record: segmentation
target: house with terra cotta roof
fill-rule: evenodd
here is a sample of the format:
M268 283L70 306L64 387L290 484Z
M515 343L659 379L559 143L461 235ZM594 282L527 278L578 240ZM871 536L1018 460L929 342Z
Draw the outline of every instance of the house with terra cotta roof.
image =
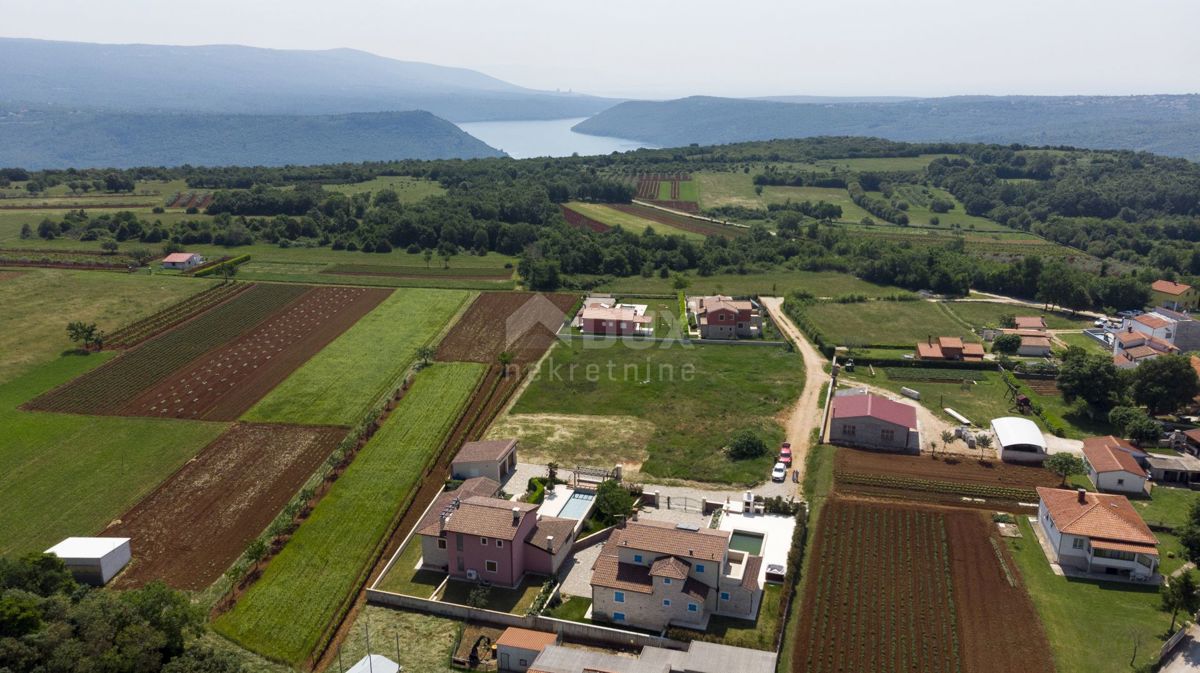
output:
M204 264L205 258L199 254L184 252L177 252L166 255L162 260L161 264L164 269L169 269L186 270Z
M469 479L475 477L486 477L501 483L515 471L517 463L517 439L501 439L496 440L465 442L451 463L451 474L454 479Z
M1089 478L1099 491L1127 493L1141 495L1145 494L1147 481L1150 475L1139 460L1144 461L1147 455L1123 439L1109 435L1083 439L1083 457Z
M730 548L731 532L657 521L630 521L619 525L604 544L592 568L592 619L657 631L674 625L703 630L713 614L752 620L756 617L762 597L762 557Z
M441 493L426 511L415 530L422 548L422 568L446 572L453 578L511 587L519 585L526 574L549 575L557 573L568 556L575 539L575 520L537 515L538 506L494 497L500 488L498 483L485 476L466 480L457 489Z
M1200 292L1188 285L1172 281L1159 279L1151 284L1151 301L1154 306L1161 306L1176 311L1188 311L1195 310L1200 304Z
M862 448L916 454L920 449L920 434L915 407L867 392L865 388L837 392L832 401L831 417L827 440L832 444Z
M688 310L694 315L698 331L702 339L724 339L755 338L761 334L762 320L758 307L751 300L734 300L731 296L715 295L687 298Z
M1163 329L1164 323L1152 314L1137 316L1138 321L1134 322L1127 320L1123 329L1113 334L1113 360L1116 367L1126 369L1137 367L1141 362L1167 354L1175 354L1180 350L1170 341L1168 331ZM1155 333L1161 332L1164 336Z
M916 347L917 358L922 360L979 361L983 360L985 353L982 344L971 342L964 342L961 338L957 337L940 336L935 339L931 336L924 342L917 342Z
M1048 543L1048 552L1053 555L1051 561L1064 567L1086 572L1120 576L1136 580L1149 580L1155 576L1159 563L1156 538L1125 496L1090 492L1084 489L1072 490L1038 487L1039 504L1037 521Z
M646 306L615 303L610 299L589 299L585 303L579 315L580 327L583 332L589 334L615 336L653 336L653 318L646 314Z

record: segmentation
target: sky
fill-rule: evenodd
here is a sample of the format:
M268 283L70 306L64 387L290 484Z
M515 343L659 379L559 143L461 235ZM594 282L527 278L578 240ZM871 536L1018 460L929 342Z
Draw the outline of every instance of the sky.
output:
M188 0L36 0L0 0L0 35L103 43L232 44L291 49L356 48L392 58L471 68L525 87L635 98L671 98L689 95L744 96L790 95L911 96L1034 94L1038 95L1200 93L1199 0L755 0L423 0Z

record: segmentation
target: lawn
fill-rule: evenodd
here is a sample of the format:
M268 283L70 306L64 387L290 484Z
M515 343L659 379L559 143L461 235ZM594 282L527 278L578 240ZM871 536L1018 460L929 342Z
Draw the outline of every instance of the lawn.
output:
M586 623L590 621L585 619L585 616L592 603L591 598L580 596L571 596L549 612L549 616L559 619Z
M297 370L246 413L245 420L323 425L353 425L367 409L413 362L418 348L431 342L471 295L467 292L450 290L398 289L381 304Z
M393 563L386 574L380 579L375 588L383 591L420 597L428 599L447 577L447 573L417 569L417 563L422 559L422 546L418 536L414 536Z
M655 232L661 235L677 235L700 241L704 239L704 235L676 228L662 223L649 220L600 204L577 202L572 202L567 204L569 208L611 227L619 226L632 233L640 235L648 227L652 228Z
M1101 344L1094 339L1082 333L1061 332L1056 334L1057 338L1065 343L1069 346L1076 346L1095 353L1111 353L1110 349Z
M420 373L407 395L287 544L233 608L215 620L214 627L224 635L265 656L297 666L309 658L323 642L362 582L396 515L411 496L425 468L440 447L486 367L468 363L438 363Z
M915 349L915 344L930 337L949 336L960 337L970 341L979 341L967 325L956 319L939 304L925 301L872 301L851 304L825 303L812 305L804 309L808 316L828 339L840 345L855 346L890 346Z
M1190 508L1197 500L1200 495L1190 489L1161 485L1155 485L1151 492L1151 499L1135 499L1130 501L1148 524L1159 524L1175 528L1184 526L1187 522Z
M842 215L839 221L859 223L865 216L878 220L852 201L847 190L843 188L803 187L777 186L766 186L763 190L763 200L768 204L782 204L788 201L795 203L810 201L814 203L824 201L842 208Z
M804 290L816 296L834 296L852 293L873 297L893 295L904 291L899 288L871 283L849 274L827 271L777 270L765 273L729 274L716 274L711 276L685 275L689 286L684 290L688 295L707 294L782 296L796 290ZM596 289L617 294L675 294L674 278L667 278L633 276L614 280Z
M1138 666L1147 665L1154 661L1171 620L1169 613L1162 611L1157 587L1117 582L1099 582L1067 579L1053 573L1026 517L1020 517L1019 524L1023 537L1019 539L1006 538L1029 593L1040 616L1053 650L1058 673L1122 673L1130 670L1129 661L1136 643Z
M111 333L123 326L150 315L210 286L219 281L151 275L30 268L21 270L17 276L0 279L0 382L7 381L37 365L52 359L63 351L73 347L66 334L65 325L71 321L95 322L101 330Z
M977 328L988 327L1000 328L1000 318L1005 315L1018 316L1040 316L1045 320L1048 329L1081 329L1092 326L1092 319L1081 316L1071 316L1066 313L1054 311L1042 311L1037 309L994 302L964 301L955 301L944 303L955 315Z
M489 589L487 603L483 608L520 615L525 614L539 593L546 578L537 576L526 576L520 586L512 589L494 586ZM447 584L440 598L443 602L469 606L470 593L479 584L452 579Z
M713 615L710 619L706 633L717 638L725 645L762 650L773 650L775 635L781 615L781 597L782 587L777 584L765 584L757 621L753 621Z
M556 414L635 417L654 425L646 444L647 457L640 471L651 476L743 484L762 482L774 458L769 449L784 438L777 418L799 395L803 379L801 358L780 348L730 345L681 346L640 342L586 342L579 340L557 345L513 410L513 414ZM730 460L723 451L735 432L749 428L766 441L769 451L762 457L738 461ZM556 457L564 464L593 464L593 455L584 443ZM538 446L530 446L531 453L538 453Z
M220 423L116 417L98 417L18 411L16 406L109 360L112 352L83 356L65 356L38 367L0 387L0 494L4 494L0 515L0 555L42 551L67 536L84 536L96 534L158 485L228 427Z

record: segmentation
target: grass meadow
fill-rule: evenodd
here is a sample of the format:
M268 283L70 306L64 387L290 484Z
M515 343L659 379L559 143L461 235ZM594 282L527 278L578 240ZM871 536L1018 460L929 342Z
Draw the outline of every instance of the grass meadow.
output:
M463 409L486 366L468 363L438 363L420 373L409 392L289 541L232 609L212 623L219 633L264 656L298 666L320 647L344 608L361 585L392 521L415 489L429 460L433 457Z
M327 191L334 191L349 195L367 192L375 194L382 190L387 189L395 191L401 203L414 203L433 196L439 196L445 194L445 189L435 181L407 176L379 176L370 180L356 183L334 184L326 184L322 187Z
M805 312L827 338L840 345L886 345L915 349L915 343L928 337L953 336L978 341L973 335L969 326L948 312L941 304L924 301L869 301L849 304L823 303L806 307Z
M804 290L816 296L834 296L851 293L875 297L891 295L905 291L896 287L879 285L862 280L852 275L830 271L775 270L763 273L698 275L684 274L689 286L684 290L687 294L724 294L738 296L760 295L771 296L781 296L797 290ZM674 278L632 276L624 278L618 278L602 285L597 289L616 294L675 294Z
M754 430L771 448L783 439L783 431L775 418L799 396L803 380L803 366L798 355L775 347L720 345L663 347L645 342L606 342L607 348L593 342L575 341L557 344L537 375L512 410L513 414L556 414L633 417L652 424L653 431L647 440L647 457L640 470L655 477L746 484L764 481L775 455L740 461L729 460L723 450L738 429ZM588 451L580 446L575 455L561 455L561 464L590 464Z
M320 425L353 425L373 402L411 365L420 346L429 345L472 294L464 291L404 288L396 290L386 300L292 374L245 414L243 420Z
M52 359L63 351L74 347L67 337L66 324L71 321L95 322L100 329L110 333L125 325L152 314L218 282L214 280L106 272L27 268L15 270L16 275L0 279L0 369L0 382L7 381L41 363Z
M647 227L651 227L656 232L662 235L677 235L698 240L704 240L704 235L675 228L665 224L644 219L635 215L628 213L600 204L577 202L572 202L566 205L573 210L612 227L619 226L632 233L641 234Z
M1092 319L1082 316L1072 316L1068 313L1055 311L1042 311L1038 309L995 302L957 301L944 304L952 313L978 328L987 327L1000 327L1000 317L1005 315L1022 316L1041 316L1046 323L1048 329L1081 329L1092 326Z
M156 487L229 426L223 423L27 412L16 409L21 404L104 363L115 355L109 352L82 356L62 356L0 386L0 491L5 506L0 507L0 556L42 551L67 536L94 535Z

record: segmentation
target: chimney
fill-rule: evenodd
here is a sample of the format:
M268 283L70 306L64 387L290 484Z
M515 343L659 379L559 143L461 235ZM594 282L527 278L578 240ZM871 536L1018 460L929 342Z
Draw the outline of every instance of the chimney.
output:
M513 522L516 523L520 520L520 508L514 506L512 509L513 518Z
M932 345L932 337L931 335L927 335L927 345Z
M547 542L547 546L550 550L554 550L553 549L554 536L551 535L546 538Z
M1085 488L1078 488L1077 491L1078 502L1082 504L1086 504L1087 499L1086 498L1086 494L1087 492Z

